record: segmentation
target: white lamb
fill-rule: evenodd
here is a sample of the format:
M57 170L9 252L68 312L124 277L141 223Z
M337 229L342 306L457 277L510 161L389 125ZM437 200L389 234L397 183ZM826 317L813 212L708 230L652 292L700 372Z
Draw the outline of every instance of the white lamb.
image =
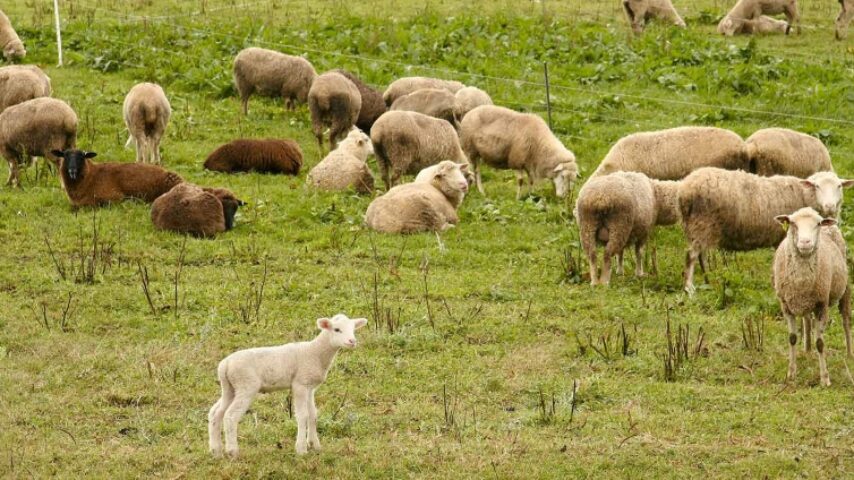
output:
M219 457L222 453L222 432L224 423L225 439L225 454L234 457L238 455L237 430L239 421L259 392L264 393L290 388L293 396L293 402L298 429L295 447L297 454L306 454L309 447L319 450L320 446L317 431L317 411L314 395L316 389L323 383L339 349L356 347L355 330L366 325L367 320L363 318L351 319L340 313L331 318L321 318L316 321L321 333L312 341L291 343L279 346L247 349L233 353L219 363L218 376L222 390L222 395L209 412L209 445L211 453Z

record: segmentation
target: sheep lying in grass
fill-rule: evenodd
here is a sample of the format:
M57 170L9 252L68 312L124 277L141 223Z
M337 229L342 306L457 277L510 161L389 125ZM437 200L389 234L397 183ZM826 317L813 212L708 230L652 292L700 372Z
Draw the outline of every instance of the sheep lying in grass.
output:
M781 128L770 128L757 131L746 139L746 153L749 164L749 171L760 175L769 176L777 174L782 175L788 175L805 178L819 171L833 171L830 154L822 142L814 137L797 131Z
M718 167L732 170L739 169L747 169L747 161L744 151L744 140L732 131L711 127L698 127L688 126L656 131L635 133L622 138L614 144L591 177L609 174L618 171L634 171L642 173L651 178L666 180L679 180L698 168L705 167Z
M297 454L306 454L309 448L320 450L320 444L317 432L317 408L315 404L315 390L324 382L338 351L342 348L356 348L355 330L366 325L367 320L363 318L351 319L341 313L330 318L321 318L316 321L321 333L313 341L292 343L279 346L245 349L231 354L220 362L217 371L222 393L220 398L211 408L208 416L209 448L214 456L222 456L222 433L225 432L225 453L233 458L238 455L237 431L239 422L259 392L264 393L290 388L293 398L293 405L298 428L295 447Z
M278 173L292 175L297 175L303 163L303 155L298 143L292 140L268 139L238 139L223 145L214 150L207 158L203 165L205 169L229 173L254 171L264 173Z
M785 14L788 23L790 27L797 24L797 33L800 34L799 15L797 4L797 0L739 0L736 4L718 24L717 30L721 35L731 36L739 32L743 29L744 22L757 19L763 15L770 15Z
M342 69L337 69L332 72L337 72L344 76L354 84L359 91L361 99L361 107L356 125L361 130L369 135L372 127L375 122L387 109L381 93L363 82L359 77L352 73Z
M671 225L677 222L679 217L677 192L678 182L653 180L638 172L618 172L591 179L580 189L575 211L581 234L581 242L589 263L591 284L609 285L612 258L616 255L618 273L622 275L623 251L630 245L634 245L636 257L635 276L643 276L643 249L655 225ZM596 243L605 245L601 276L598 276Z
M345 190L351 188L360 193L371 193L374 188L374 177L366 162L368 155L373 154L373 147L369 137L359 129L353 129L343 141L319 163L311 169L307 177L307 182L314 187L325 190L336 191Z
M738 34L743 34L747 35L756 34L771 34L778 33L788 35L792 26L785 21L762 15L755 19L744 20L738 29L733 33Z
M838 0L841 6L841 10L835 22L835 35L837 40L841 40L847 37L847 32L848 26L852 18L854 18L854 0Z
M136 149L136 161L161 164L160 145L171 115L171 108L168 100L163 90L159 85L151 83L140 83L131 88L124 101L123 108L124 121L129 132L129 138L126 146L133 142Z
M786 237L776 250L773 268L773 282L775 291L788 324L790 349L787 378L792 381L796 375L797 316L804 317L805 333L811 329L810 315L815 315L816 339L816 349L818 353L821 384L827 386L831 385L825 359L824 331L829 319L829 309L838 303L842 316L848 357L852 355L850 325L851 307L845 244L834 218L824 218L811 208L807 207L788 215L780 215L774 218L787 228Z
M90 159L96 157L96 152L89 152L73 149L63 151L55 150L51 153L60 159L60 181L71 203L74 208L103 205L120 202L129 198L136 198L150 203L183 181L179 175L154 165L138 163L94 163Z
M25 160L25 155L33 157L41 156L58 165L58 159L52 156L51 151L72 148L76 145L77 117L74 111L66 103L56 99L45 97L41 97L26 101L8 108L0 114L0 153L9 163L10 173L7 184L20 187L18 165Z
M468 86L458 90L455 94L455 114L457 121L461 121L468 112L479 106L486 105L494 105L491 97L484 91L476 87Z
M322 135L325 127L330 127L329 140L330 150L334 148L336 142L345 135L357 122L361 108L361 95L355 84L338 72L327 72L317 77L312 83L308 96L308 102L311 115L312 129L321 151L323 147Z
M49 77L39 68L34 65L14 65L0 68L0 112L11 106L39 97L49 97L51 93L51 85Z
M543 179L553 179L557 196L564 198L578 175L575 155L557 139L543 119L533 114L524 114L502 107L486 105L475 108L466 115L461 124L460 135L463 150L473 166L478 190L484 194L480 172L480 160L495 168L511 169L515 171L517 179L517 200L522 197L525 172L527 175L529 192L533 187L534 183Z
M6 60L9 61L23 58L27 53L22 42L13 27L8 17L4 12L0 11L0 47Z
M168 230L200 237L210 237L233 228L235 215L239 206L245 205L242 201L236 198L232 192L226 189L218 188L204 188L186 183L180 183L167 192L154 200L151 210L151 220L157 230Z
M458 120L456 116L456 99L455 94L445 89L426 88L417 90L409 94L398 97L391 106L389 110L413 111L436 118L442 119L448 121L457 131L459 128Z
M248 114L248 100L253 93L285 99L286 108L290 110L295 108L296 102L306 103L311 85L317 74L312 64L302 57L291 56L275 51L253 47L242 50L235 58L233 66L233 71L236 88L240 97L243 114Z
M426 88L439 89L444 89L454 93L466 86L459 81L446 80L428 77L405 77L392 82L382 95L387 106L391 106L399 97L409 94L417 90Z
M837 217L840 211L842 199L842 189L854 186L854 180L841 180L832 172L819 172L805 179L789 176L763 177L741 171L731 171L715 168L701 168L682 180L678 188L678 198L683 228L689 246L684 273L684 288L690 295L694 294L693 273L696 262L705 251L715 248L721 248L732 251L742 251L775 246L783 239L784 233L774 221L774 217L805 207L813 207L825 216Z
M648 20L655 18L666 20L679 27L686 27L685 21L681 18L670 0L622 0L623 7L633 31L636 35L642 33Z

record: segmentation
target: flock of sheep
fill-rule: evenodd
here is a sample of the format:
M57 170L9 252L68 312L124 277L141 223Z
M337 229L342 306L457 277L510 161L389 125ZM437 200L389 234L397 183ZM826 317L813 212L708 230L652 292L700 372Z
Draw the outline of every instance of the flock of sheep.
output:
M780 127L760 130L745 140L732 131L710 127L681 127L662 131L637 133L618 140L579 192L575 211L593 285L610 283L612 258L617 257L616 271L622 274L624 249L635 248L635 274L643 275L643 250L655 226L681 224L688 244L683 288L692 295L694 267L710 249L747 250L778 246L772 269L773 284L789 327L790 357L788 377L794 377L798 329L795 317L803 317L804 346L810 350L815 329L822 385L829 385L823 336L830 308L838 304L843 320L847 351L851 356L850 301L845 242L837 225L844 189L854 184L835 175L829 153L819 139ZM329 153L306 175L312 188L373 194L376 182L367 158L374 154L387 192L374 198L364 213L367 227L390 233L441 232L458 224L457 211L472 184L483 194L481 164L516 172L518 198L537 181L552 180L558 197L565 197L579 176L575 158L539 116L495 106L485 91L455 81L424 77L399 78L381 93L343 69L319 74L307 59L260 48L247 48L235 56L233 75L244 115L253 93L281 98L288 109L307 102L314 134L322 152L328 136ZM94 163L95 153L76 149L77 115L67 103L51 97L50 79L35 65L0 67L0 153L10 164L9 185L20 186L18 165L32 157L44 157L58 166L61 184L73 207L93 207L133 198L152 203L151 218L156 228L209 237L233 228L236 210L244 203L227 189L199 187L162 168L159 144L172 114L163 88L147 82L134 86L125 98L122 113L136 152L136 163ZM257 393L291 388L298 427L296 452L319 447L314 391L324 380L338 349L356 346L355 331L367 322L341 314L316 321L321 333L312 341L238 351L219 363L218 376L223 393L209 413L209 448L216 456L223 453L222 435L225 431L225 454L237 455L237 425ZM252 171L298 175L304 163L301 145L286 139L238 139L214 149L204 162L205 169L224 172ZM762 14L786 13L790 25L798 20L795 0L767 1L741 0L721 23L722 33L745 32L749 21L764 22ZM668 0L624 0L625 9L637 32L649 16L663 16L684 25ZM20 58L27 52L0 11L0 40L7 58ZM837 29L846 25L851 5L845 0ZM597 258L597 247L605 247L601 270Z

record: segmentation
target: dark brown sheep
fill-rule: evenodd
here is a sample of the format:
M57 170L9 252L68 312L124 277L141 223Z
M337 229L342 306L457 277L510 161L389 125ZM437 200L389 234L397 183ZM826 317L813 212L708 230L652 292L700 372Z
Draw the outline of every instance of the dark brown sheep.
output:
M214 150L207 158L204 164L204 168L215 171L226 172L243 172L254 171L264 173L277 173L297 175L303 163L303 155L298 143L292 140L266 139L238 139L223 145Z
M97 153L71 149L62 151L56 150L50 152L60 159L60 180L73 207L96 206L119 202L127 198L136 198L149 203L184 181L179 175L154 165L137 163L95 163L90 160Z
M342 75L352 82L357 88L361 96L361 107L356 126L370 136L370 130L374 123L387 109L381 93L363 82L359 77L352 73L342 69L332 70Z
M151 218L156 230L168 230L200 237L210 237L233 228L235 215L238 207L244 205L230 190L218 188L204 188L186 183L181 183L153 202L151 212Z

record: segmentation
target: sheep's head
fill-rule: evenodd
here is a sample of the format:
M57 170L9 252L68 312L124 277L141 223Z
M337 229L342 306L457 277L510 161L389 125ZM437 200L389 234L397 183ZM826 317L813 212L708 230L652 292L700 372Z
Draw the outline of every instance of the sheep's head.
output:
M234 226L234 218L239 207L245 205L245 202L239 199L230 191L226 189L216 188L204 188L204 190L214 195L219 200L222 205L226 230L231 230Z
M76 181L83 177L87 159L94 158L97 154L94 152L90 152L74 149L69 149L64 151L54 150L50 153L60 159L60 170L65 177L72 181Z
M3 53L4 57L8 60L13 60L20 59L26 56L26 50L23 45L20 41L14 41L8 43L4 49Z
M717 29L718 33L722 34L726 36L731 36L735 34L736 30L740 28L740 21L735 20L729 16L725 16L718 25Z
M795 248L796 252L801 256L807 257L812 255L816 250L820 237L820 233L821 227L836 225L836 220L832 218L824 218L813 209L808 207L799 210L789 215L781 215L774 217L778 222L787 227L787 237L790 246Z
M355 335L355 330L364 326L367 324L367 319L363 318L350 319L345 315L340 313L330 318L321 318L317 320L317 325L319 329L327 334L331 346L338 348L355 348L357 341Z
M346 145L351 145L356 148L351 148L352 151L361 153L366 160L368 156L374 154L373 144L372 143L369 136L359 129L355 127L351 129L346 138L339 143L339 147Z
M469 183L465 173L469 171L469 163L456 163L449 160L445 160L436 165L436 171L430 183L445 194L446 197L452 197L457 196L460 192L464 194L468 191Z
M854 180L849 180L841 179L833 172L819 172L812 175L807 179L801 181L803 187L814 194L815 198L815 209L822 215L835 218L839 215L843 198L843 188L848 188L854 185Z
M556 195L560 198L565 198L574 181L578 178L578 168L574 161L558 164L551 173L555 185Z

